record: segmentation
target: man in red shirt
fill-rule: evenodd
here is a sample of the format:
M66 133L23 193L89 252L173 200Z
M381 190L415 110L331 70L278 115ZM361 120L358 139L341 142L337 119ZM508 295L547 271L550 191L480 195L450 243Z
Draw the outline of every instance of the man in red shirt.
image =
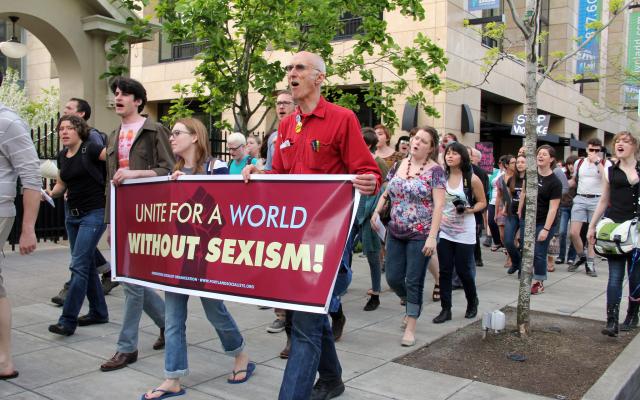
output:
M291 174L357 174L352 184L363 195L374 194L381 186L381 175L377 165L363 140L358 120L352 111L328 102L321 96L321 87L326 75L325 63L320 56L307 52L299 52L292 57L290 64L286 66L288 83L297 106L295 112L282 120L279 125L272 170L264 173ZM344 385L341 378L341 368L337 355L332 331L326 315L295 311L293 315L292 344L279 395L279 400L324 400L336 397L344 392ZM251 173L263 173L254 166L246 166L242 172L244 178L247 183ZM316 370L320 376L314 386Z

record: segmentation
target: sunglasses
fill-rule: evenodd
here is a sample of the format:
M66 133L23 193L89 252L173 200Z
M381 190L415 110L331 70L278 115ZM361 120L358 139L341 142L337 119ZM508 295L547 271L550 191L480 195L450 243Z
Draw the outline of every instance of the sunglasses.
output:
M313 69L322 72L322 71L315 67L309 66L311 65L299 64L292 64L284 67L285 71L288 73L295 69L298 72L302 72L309 69Z
M588 152L601 152L601 149L597 148L598 149L594 148L590 148L589 147Z

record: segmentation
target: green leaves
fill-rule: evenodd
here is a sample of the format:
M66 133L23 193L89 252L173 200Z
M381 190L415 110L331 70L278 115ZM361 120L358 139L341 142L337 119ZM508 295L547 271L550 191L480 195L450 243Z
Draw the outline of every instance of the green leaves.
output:
M443 49L419 32L410 46L399 46L387 31L387 22L381 17L391 10L397 10L409 19L424 19L422 1L415 0L260 0L159 0L156 11L163 24L163 32L172 42L193 41L204 46L195 70L196 80L187 94L181 86L178 91L180 97L195 97L202 101L206 112L219 115L230 108L234 119L231 123L245 134L257 129L273 105L273 94L285 79L281 54L304 50L319 53L327 63L327 81L323 90L340 104L351 109L357 109L357 100L353 94L341 91L338 84L353 82L354 76L360 77L360 85L366 92L364 100L390 126L397 125L398 119L395 113L395 103L399 95L405 95L431 115L438 115L428 103L426 92L438 93L442 85L438 75L445 69L447 61ZM335 39L354 29L356 23L361 23L342 54L334 54L334 47L343 48ZM172 116L182 114L187 103L180 99L174 101ZM407 80L415 78L417 85L408 85Z

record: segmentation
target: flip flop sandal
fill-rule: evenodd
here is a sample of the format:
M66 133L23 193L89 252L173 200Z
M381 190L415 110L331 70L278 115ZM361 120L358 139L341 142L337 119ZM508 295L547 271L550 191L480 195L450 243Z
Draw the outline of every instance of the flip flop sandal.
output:
M499 245L495 245L491 246L491 251L494 252L498 251L498 250L503 247Z
M140 400L157 400L184 395L186 393L185 389L181 388L180 391L176 392L172 392L162 389L157 388L153 390L152 389L152 393L156 393L157 392L162 393L162 395L158 397L152 398L148 398L146 397L146 393L142 395Z
M435 284L434 287L432 294L432 299L435 303L436 302L440 301L441 297L440 296L440 286L437 284Z
M255 370L256 366L257 365L253 362L249 362L246 369L236 371L232 371L232 373L233 379L227 379L228 384L240 384L245 382L249 380ZM241 373L245 373L245 377L239 380L234 379L236 376Z
M16 378L19 376L19 372L18 371L14 371L13 373L6 375L0 375L0 380L8 380Z
M554 272L555 270L555 266L549 266L548 264L547 269L547 271L550 272Z

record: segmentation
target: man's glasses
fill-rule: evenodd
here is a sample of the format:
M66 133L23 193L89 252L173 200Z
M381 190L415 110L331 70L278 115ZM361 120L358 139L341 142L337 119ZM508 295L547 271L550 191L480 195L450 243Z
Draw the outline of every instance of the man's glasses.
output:
M229 151L235 151L241 148L244 145L240 145L236 147L231 147L229 146L227 147Z
M287 101L279 101L275 104L279 107L284 106L288 106L293 104L293 102Z
M588 152L601 152L601 149L599 148L590 148L589 147Z
M171 137L175 139L181 134L190 134L190 132L186 131L177 130L173 130L171 133Z
M285 71L288 73L295 69L298 72L302 72L308 69L314 69L320 72L322 72L321 70L315 67L309 65L301 64L291 64L293 65L288 65L284 67Z

